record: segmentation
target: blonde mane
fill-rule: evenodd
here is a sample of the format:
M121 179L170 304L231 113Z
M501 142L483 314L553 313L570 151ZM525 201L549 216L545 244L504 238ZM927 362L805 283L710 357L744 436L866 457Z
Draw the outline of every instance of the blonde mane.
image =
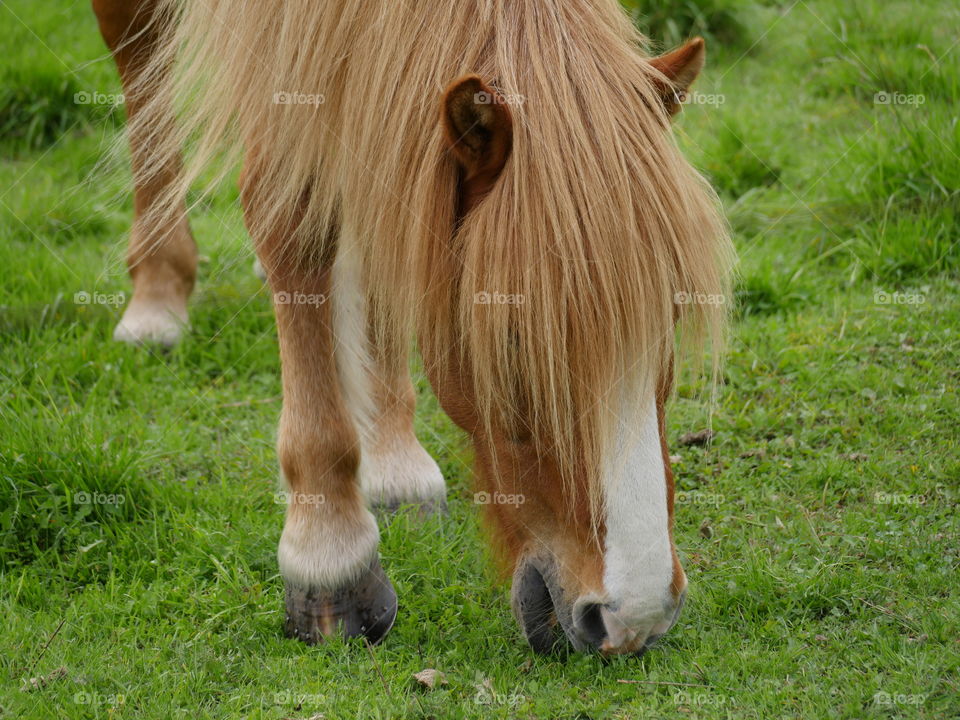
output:
M675 297L729 296L730 245L715 195L676 148L656 85L664 79L647 61L643 42L615 0L401 0L260 0L256 2L168 0L160 22L170 22L169 39L146 76L159 110L172 101L180 121L173 140L156 148L154 170L182 145L189 149L180 197L215 163L219 169L209 188L225 177L245 151L256 156L258 213L252 235L298 221L287 247L307 263L322 255L329 227L341 228L340 243L354 243L362 254L380 338L409 338L414 332L441 357L457 351L468 361L481 415L491 425L515 421L521 408L536 438L569 471L595 478L622 392L651 393L669 371L679 320L692 337L722 341L725 307L717 303L676 304ZM510 103L515 132L512 155L490 194L457 226L458 168L444 145L439 118L441 96L450 81L474 72L496 87ZM513 297L513 303L477 303L481 293ZM160 113L143 112L144 132ZM589 481L592 501L599 502L599 482Z

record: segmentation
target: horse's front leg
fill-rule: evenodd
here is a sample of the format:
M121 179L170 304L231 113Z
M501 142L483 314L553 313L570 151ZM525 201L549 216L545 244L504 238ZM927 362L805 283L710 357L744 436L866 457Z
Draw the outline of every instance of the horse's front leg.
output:
M437 464L420 443L414 432L415 391L406 364L407 356L404 352L400 368L392 359L376 362L373 389L376 417L369 434L369 441L365 442L361 468L362 485L364 493L373 507L389 513L407 505L414 506L422 517L446 511L446 488L443 476Z
M408 343L403 339L392 343L372 345L372 328L359 261L349 247L342 247L338 253L333 272L333 302L338 362L346 403L360 435L362 450L360 474L362 490L372 508L390 513L403 506L412 505L424 516L446 509L445 484L440 469L418 440L414 432L415 393L408 366Z
M338 366L336 315L332 263L299 261L283 251L284 234L253 239L274 295L282 368L283 404L278 440L278 452L282 473L289 491L286 519L278 550L279 566L286 588L286 634L312 644L334 635L363 636L376 643L392 627L397 611L396 593L381 567L378 552L379 533L374 517L368 509L359 482L361 443L341 380L346 368Z

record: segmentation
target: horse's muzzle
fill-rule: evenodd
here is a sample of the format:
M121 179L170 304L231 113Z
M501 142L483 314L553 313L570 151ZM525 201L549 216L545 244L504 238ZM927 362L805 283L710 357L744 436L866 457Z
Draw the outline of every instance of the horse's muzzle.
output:
M570 600L560 584L555 566L551 560L539 557L522 559L514 573L511 597L514 613L528 642L536 652L546 654L570 649L581 652L598 651L606 655L621 654L641 655L654 645L674 625L680 614L686 594L685 590L675 601L668 600L650 617L627 617L614 603L601 601L591 596Z

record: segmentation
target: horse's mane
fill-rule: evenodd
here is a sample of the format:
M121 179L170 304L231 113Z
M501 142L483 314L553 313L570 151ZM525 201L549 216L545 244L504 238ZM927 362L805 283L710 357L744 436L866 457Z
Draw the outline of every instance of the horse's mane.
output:
M677 320L695 337L721 339L725 308L716 304L676 304L675 294L726 296L731 251L714 193L678 152L657 92L658 72L647 62L642 39L614 0L473 0L468 2L352 0L165 0L169 39L144 78L153 88L158 110L171 100L178 109L179 131L156 150L157 165L181 144L190 147L181 194L216 160L221 180L244 150L256 154L259 182L254 235L289 223L297 207L302 215L287 247L306 260L320 256L327 228L339 223L342 242L356 243L363 254L379 332L407 338L414 332L438 351L462 352L469 363L483 418L512 421L521 406L539 440L549 439L562 468L584 468L594 478L622 392L648 393L661 381L672 357ZM442 93L449 83L468 72L481 75L511 101L515 136L512 155L490 194L455 228L457 168L444 146L439 118ZM514 295L522 304L477 304L478 293ZM144 112L140 132L155 132L158 113ZM298 94L298 103L277 104L278 93ZM173 62L172 82L159 80Z

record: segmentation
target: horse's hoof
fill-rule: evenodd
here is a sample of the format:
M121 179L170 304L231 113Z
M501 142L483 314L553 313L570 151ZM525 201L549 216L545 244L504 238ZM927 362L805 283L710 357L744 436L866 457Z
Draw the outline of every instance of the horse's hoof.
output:
M393 626L398 608L395 590L383 570L378 557L374 557L370 565L356 582L350 586L334 590L306 589L286 585L286 609L285 632L287 637L296 638L310 645L321 643L327 638L338 636L349 638L362 636L374 644L380 642Z
M151 344L169 348L178 343L188 322L186 308L176 309L159 302L139 301L135 299L129 305L114 332L114 340L136 345Z
M446 515L446 485L441 471L436 462L419 443L411 433L385 444L386 449L373 446L366 451L361 468L361 486L371 509L380 517L387 517L405 509L415 509L417 518L423 519L436 515Z

